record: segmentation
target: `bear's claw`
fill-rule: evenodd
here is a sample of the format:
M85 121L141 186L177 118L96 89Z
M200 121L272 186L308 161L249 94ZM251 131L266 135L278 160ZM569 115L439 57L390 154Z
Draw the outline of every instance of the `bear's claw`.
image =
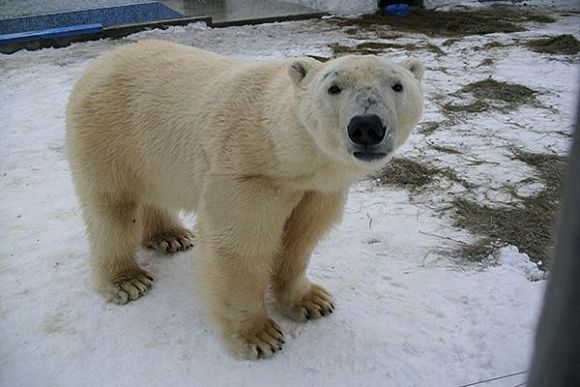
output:
M335 307L332 301L332 296L323 288L317 285L312 285L311 289L287 311L288 316L295 320L300 321L305 321L317 319L328 316L334 312Z
M194 236L189 230L183 229L177 232L165 233L156 235L144 244L147 248L153 249L163 254L173 254L181 251L185 251L194 246L193 242Z
M233 352L240 357L252 360L263 359L267 359L274 355L277 351L281 351L285 342L283 333L277 323L269 318L261 327L252 329L251 332L237 335L228 343Z
M147 272L143 271L131 276L124 276L114 281L111 288L107 292L107 299L112 302L118 305L123 305L129 302L137 299L147 294L152 286L154 280Z

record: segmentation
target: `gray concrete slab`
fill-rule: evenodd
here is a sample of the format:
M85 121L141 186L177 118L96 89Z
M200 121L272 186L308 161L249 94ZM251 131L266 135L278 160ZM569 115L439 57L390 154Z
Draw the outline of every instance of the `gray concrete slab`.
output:
M4 19L49 14L69 12L91 9L111 7L147 3L152 1L144 0L76 0L72 1L68 0L0 0L0 19Z
M173 9L187 17L200 16L211 16L215 22L224 22L244 20L288 16L318 12L311 8L276 0L160 0L159 2ZM77 11L90 9L147 3L152 1L144 0L45 0L41 1L35 0L0 0L0 19Z
M214 22L225 22L287 16L319 12L311 8L275 0L161 0L162 3L187 16L211 16Z

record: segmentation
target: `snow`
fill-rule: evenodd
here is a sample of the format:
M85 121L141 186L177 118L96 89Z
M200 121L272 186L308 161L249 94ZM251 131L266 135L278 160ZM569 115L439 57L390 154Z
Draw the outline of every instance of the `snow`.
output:
M580 15L561 16L556 24L531 24L528 32L469 37L449 46L441 46L443 40L412 33L404 38L410 43L439 45L448 55L414 51L429 67L424 80L426 100L424 123L446 121L440 107L464 84L489 77L523 83L542 92L539 98L544 107L525 107L509 113L480 113L441 126L434 134L415 133L400 155L454 170L462 178L480 186L470 190L442 180L420 193L379 186L368 180L353 186L343 221L319 246L312 257L310 276L334 292L337 310L331 317L303 325L288 321L272 309L272 316L280 323L287 337L285 350L268 361L253 362L236 360L224 349L207 317L193 280L196 267L196 250L165 258L148 251L139 252L139 261L156 276L155 288L145 298L122 307L106 303L90 287L87 263L88 246L64 152L64 114L67 97L75 79L90 60L126 42L149 38L167 39L235 56L266 58L309 54L329 56L328 43L354 44L358 42L324 20L213 29L198 24L136 34L122 40L79 43L68 47L0 56L0 232L0 386L247 386L274 384L281 386L308 385L335 386L455 386L527 369L545 283L535 264L515 247L502 248L489 264L468 263L449 256L457 241L470 241L478 237L453 227L451 220L436 210L457 196L498 202L514 200L513 196L493 196L534 175L532 168L509 157L508 146L514 144L530 151L565 153L568 148L573 106L576 97L577 69L572 61L534 53L517 45L489 50L473 50L491 41L513 42L537 36L576 32ZM513 386L525 380L524 374L485 384L494 387ZM464 154L445 154L430 148L429 142L452 147ZM397 60L410 56L403 50L392 50L388 55ZM491 66L478 66L486 57L494 60Z
M515 246L507 246L498 250L497 255L498 263L507 267L510 267L524 274L529 280L534 281L545 279L547 278L546 273L538 269L537 265L529 260L529 257L525 254L520 253Z

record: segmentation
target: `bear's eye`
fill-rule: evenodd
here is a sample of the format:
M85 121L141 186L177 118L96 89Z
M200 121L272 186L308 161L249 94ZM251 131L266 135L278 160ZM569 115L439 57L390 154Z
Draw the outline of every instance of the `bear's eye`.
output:
M396 92L401 92L403 89L403 87L401 83L396 83L396 84L392 86L392 89Z
M342 90L338 87L339 86L333 85L328 89L328 93L334 95L339 94L341 91Z

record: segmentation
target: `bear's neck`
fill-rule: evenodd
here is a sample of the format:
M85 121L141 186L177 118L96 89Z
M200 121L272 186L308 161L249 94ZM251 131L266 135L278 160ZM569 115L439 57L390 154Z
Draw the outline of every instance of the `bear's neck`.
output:
M355 181L364 177L367 171L340 163L320 151L312 137L301 121L293 85L288 76L286 80L278 80L268 88L263 120L264 128L271 143L272 155L276 161L274 168L267 172L270 177L276 180L277 184L296 190L334 192L345 190ZM278 96L269 95L276 90ZM285 91L280 96L280 90Z

